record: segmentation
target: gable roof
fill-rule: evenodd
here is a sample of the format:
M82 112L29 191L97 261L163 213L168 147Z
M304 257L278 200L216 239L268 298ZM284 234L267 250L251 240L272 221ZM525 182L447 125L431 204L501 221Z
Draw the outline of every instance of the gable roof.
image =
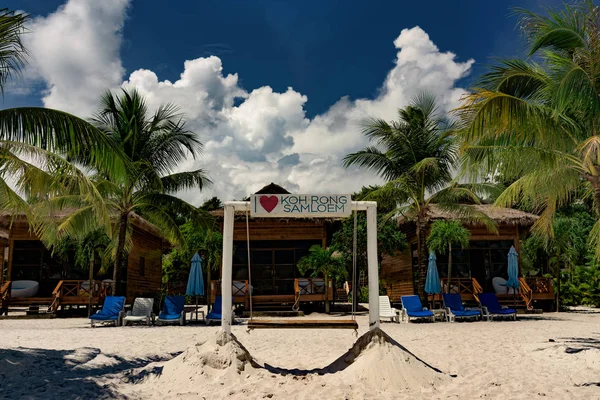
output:
M523 227L528 227L534 224L539 217L534 214L511 208L498 207L490 204L476 204L472 205L466 205L486 215L498 224L505 225L517 225ZM460 217L456 212L445 210L435 204L431 204L428 209L427 214L427 218L428 222L433 222L439 220L466 220ZM400 217L398 221L401 225L410 222L406 218Z
M272 182L271 183L265 186L255 193L256 194L292 194L284 188Z

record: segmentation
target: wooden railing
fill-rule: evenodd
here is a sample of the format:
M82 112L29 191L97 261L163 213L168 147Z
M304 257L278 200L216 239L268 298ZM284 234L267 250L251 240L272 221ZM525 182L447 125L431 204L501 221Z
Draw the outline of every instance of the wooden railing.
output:
M325 295L326 291L325 284L325 280L321 278L296 278L294 281L294 290L296 295L321 294ZM331 287L331 281L330 284Z
M0 314L1 316L3 312L7 314L8 305L10 301L11 293L11 281L5 281L0 288Z
M533 294L554 294L552 282L552 278L536 277L526 278L527 285L531 288Z
M330 281L328 290L326 290L324 279L320 278L294 278L294 293L285 293L278 295L258 295L252 293L253 298L267 298L271 297L276 300L280 296L285 296L303 299L307 301L325 301L327 295L329 300L333 300L333 288L332 281ZM232 283L232 294L235 302L248 304L252 288L248 280L234 280ZM210 293L211 303L219 295L221 295L221 280L211 281Z
M531 288L523 277L519 277L519 281L520 285L519 289L519 293L521 297L525 303L528 310L532 310L533 308L532 304L531 304L533 300L533 292Z
M82 303L92 295L92 298L98 299L98 301L111 293L113 282L93 281L90 288L90 280L61 280L54 289L52 293L53 300L48 309L49 312L54 312L59 308L60 304L69 298L80 298Z
M462 295L460 296L472 296L476 300L478 300L478 294L483 292L483 288L475 278L451 278L449 283L447 278L442 278L441 280L442 292L447 292L446 288L450 288L450 293L457 293Z

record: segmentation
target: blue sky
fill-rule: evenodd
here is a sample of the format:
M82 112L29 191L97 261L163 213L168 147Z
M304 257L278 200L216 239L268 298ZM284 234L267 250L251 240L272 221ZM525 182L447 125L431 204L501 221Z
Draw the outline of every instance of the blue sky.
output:
M346 191L357 189L356 180L338 167L344 151L353 151L365 144L360 138L356 122L365 116L393 117L395 108L404 106L417 91L428 90L441 97L444 111L457 106L459 97L494 58L523 55L523 45L509 8L519 6L535 11L560 3L556 0L462 1L366 1L344 0L319 1L229 0L202 1L116 0L4 0L5 7L27 11L35 18L27 42L32 50L31 68L5 97L3 106L42 105L64 109L87 118L93 111L96 100L105 89L114 89L123 83L137 86L155 102L168 101L179 103L190 118L190 124L213 153L182 168L204 166L223 182L211 192L225 198L239 197L274 179L296 191L308 191L309 177L322 176L321 190ZM320 138L328 139L321 149L313 143ZM196 194L184 194L191 202L200 202ZM184 70L190 72L187 80L180 77ZM366 181L375 179L370 175L361 175ZM231 160L233 165L223 165L224 160ZM335 169L334 176L323 173Z
M374 96L393 60L392 40L402 28L418 25L427 32L440 49L452 51L462 60L475 59L474 73L483 70L492 57L522 55L515 17L510 17L510 8L518 6L538 11L545 5L560 2L533 0L489 1L474 0L421 2L378 0L367 1L347 0L310 0L298 1L256 0L179 1L170 3L160 0L133 0L123 32L122 61L127 73L142 67L155 71L161 79L176 80L181 71L182 60L215 54L222 59L226 72L238 72L242 77L241 86L251 88L269 85L275 90L284 91L289 85L309 97L306 107L308 116L323 112L341 96L348 95L353 98ZM34 16L50 14L63 4L64 0L8 0L7 8L26 10ZM40 103L39 96L33 96L25 101ZM11 98L5 100L5 106L11 106Z

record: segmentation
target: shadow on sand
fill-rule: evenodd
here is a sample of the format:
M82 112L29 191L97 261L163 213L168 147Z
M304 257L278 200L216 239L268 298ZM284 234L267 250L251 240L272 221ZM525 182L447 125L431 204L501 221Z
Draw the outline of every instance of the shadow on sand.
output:
M412 356L428 368L438 373L443 374L443 372L427 363L415 355L380 329L378 328L363 334L355 343L352 348L326 367L307 370L308 369L287 369L273 366L265 363L263 367L273 374L299 376L304 376L312 374L324 375L337 373L342 371L350 366L358 356L367 346L371 342L375 336L384 341L389 343Z
M112 375L128 370L144 367L151 363L169 359L178 354L172 354L166 357L156 357L133 359L125 359L117 355L102 353L100 349L90 347L73 350L55 350L18 347L13 349L0 349L0 386L3 393L2 398L46 399L50 398L71 399L95 399L124 398L115 388L114 383L110 383ZM161 372L151 369L128 379L127 374L123 380L133 383L148 374ZM101 357L100 362L94 363L95 357Z

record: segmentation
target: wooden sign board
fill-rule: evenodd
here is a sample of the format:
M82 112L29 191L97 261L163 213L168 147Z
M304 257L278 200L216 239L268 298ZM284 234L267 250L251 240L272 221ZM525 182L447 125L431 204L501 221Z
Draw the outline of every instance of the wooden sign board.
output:
M261 194L257 195L252 195L250 200L251 212L251 216L256 217L289 217L303 218L310 217L346 217L351 215L352 210L351 199L351 195L347 194L332 194L328 195L306 194Z

